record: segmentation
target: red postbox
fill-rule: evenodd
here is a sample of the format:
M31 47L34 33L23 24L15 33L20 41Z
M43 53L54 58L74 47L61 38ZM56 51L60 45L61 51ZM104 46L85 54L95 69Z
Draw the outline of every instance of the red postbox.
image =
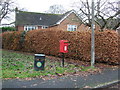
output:
M63 53L68 53L68 40L60 40L60 52Z

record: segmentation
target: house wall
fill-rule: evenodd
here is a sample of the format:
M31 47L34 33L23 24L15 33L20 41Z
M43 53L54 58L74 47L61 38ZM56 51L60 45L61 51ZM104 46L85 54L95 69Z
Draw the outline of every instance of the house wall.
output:
M24 31L24 26L17 26L17 30L20 31ZM38 29L41 29L42 27L43 26L38 26Z
M73 13L69 15L66 19L62 21L59 25L51 27L49 28L56 30L56 29L60 30L67 31L67 25L77 25L77 31L86 30L90 30L88 26L84 26L86 25L82 24L82 20L81 22L80 19Z
M20 31L24 31L24 26L17 26L17 30Z
M78 27L78 31L85 31L90 30L90 27L87 26L83 24L82 24Z
M38 26L38 29L42 29L42 26Z
M58 28L61 30L67 31L67 25L77 25L78 27L78 29L81 24L81 22L79 18L73 13L71 13L66 19L61 22L62 23L58 25Z
M96 23L95 24L95 30L99 31L100 30L100 26Z

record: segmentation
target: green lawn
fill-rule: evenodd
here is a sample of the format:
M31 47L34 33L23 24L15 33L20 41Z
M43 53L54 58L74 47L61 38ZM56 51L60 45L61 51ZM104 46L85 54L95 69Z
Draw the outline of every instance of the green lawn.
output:
M66 66L65 67L61 67L60 62L52 60L51 60L48 58L45 59L45 70L43 71L35 71L34 68L34 56L30 55L26 55L18 53L8 51L4 51L3 49L2 54L2 77L5 78L20 78L35 77L43 76L52 75L56 75L56 73L59 74L70 73L82 71L87 71L89 68L90 67L76 66L72 64L65 63Z

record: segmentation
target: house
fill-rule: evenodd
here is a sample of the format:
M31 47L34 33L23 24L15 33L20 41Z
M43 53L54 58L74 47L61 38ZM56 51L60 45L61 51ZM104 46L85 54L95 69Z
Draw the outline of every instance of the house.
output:
M15 23L17 30L23 30L27 31L37 29L53 28L54 27L58 28L62 30L71 31L76 31L80 28L82 27L80 27L81 25L84 29L83 23L82 25L82 21L74 10L69 11L64 14L55 14L45 13L41 13L29 12L16 10L16 23Z

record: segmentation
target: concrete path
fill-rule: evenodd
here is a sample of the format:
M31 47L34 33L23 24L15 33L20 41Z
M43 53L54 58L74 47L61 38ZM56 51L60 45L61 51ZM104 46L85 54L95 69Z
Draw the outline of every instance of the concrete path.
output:
M94 87L96 88L99 87L103 85L103 86L107 84L113 83L119 81L118 74L118 73L120 70L120 69L114 69L116 70L110 69L105 69L102 73L98 73L93 75L89 75L86 77L78 76L74 76L62 77L58 79L44 80L40 79L30 80L31 81L23 80L15 79L7 80L3 80L2 84L2 88L85 88L83 87L87 88Z

